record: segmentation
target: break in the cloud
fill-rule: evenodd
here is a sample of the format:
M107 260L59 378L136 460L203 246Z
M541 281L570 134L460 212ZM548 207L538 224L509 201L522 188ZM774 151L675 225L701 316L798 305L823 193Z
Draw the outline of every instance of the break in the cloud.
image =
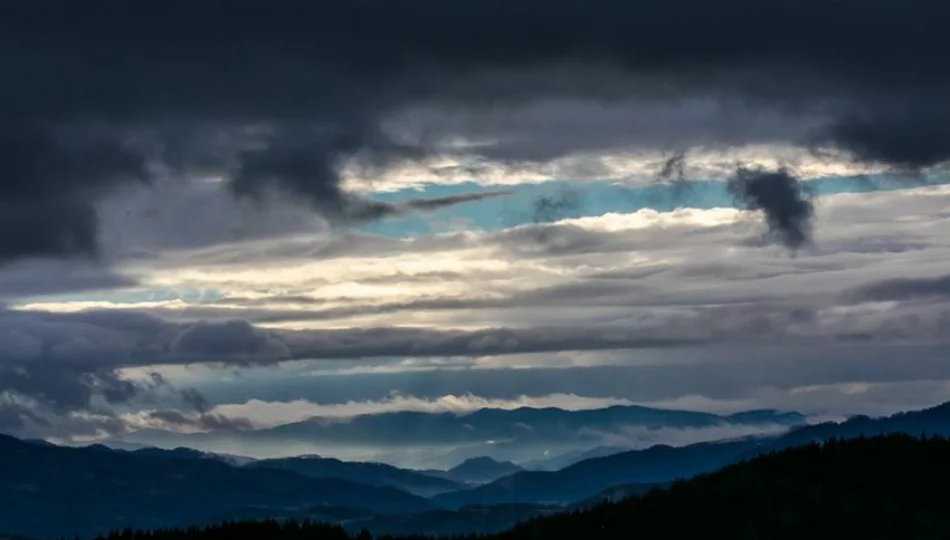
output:
M300 4L296 2L153 1L131 8L116 0L80 4L59 0L17 0L2 7L2 71L11 74L0 95L5 122L0 138L4 230L31 229L35 234L4 236L0 252L6 261L35 256L97 255L99 242L95 202L130 183L153 182L170 170L224 176L232 194L258 199L273 191L284 192L329 218L376 215L377 205L344 188L343 168L369 180L397 164L459 157L506 162L541 162L592 149L720 146L781 143L841 155L843 160L907 170L940 165L950 156L945 43L939 38L949 8L939 0L780 3L734 0L708 5L688 0L562 2L445 2L425 0L396 4L383 1ZM641 129L618 129L618 122L575 132L592 136L552 134L551 122L576 122L592 104L632 106ZM484 111L517 111L514 127ZM673 123L667 113L691 119Z

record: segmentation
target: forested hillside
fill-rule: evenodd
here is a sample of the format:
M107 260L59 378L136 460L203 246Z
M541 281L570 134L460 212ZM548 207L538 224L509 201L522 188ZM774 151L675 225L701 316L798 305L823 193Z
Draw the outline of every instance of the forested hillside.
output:
M622 538L690 538L773 539L830 538L925 539L950 537L950 499L943 492L950 479L950 441L943 438L914 438L903 434L846 440L837 439L768 454L672 485L669 489L656 489L643 496L600 505L590 509L533 519L500 534L481 537L487 540L503 540L523 538L583 538L587 540ZM267 521L224 524L202 529L115 533L101 540L187 540L242 539L279 540L352 538L341 527L321 524ZM369 540L365 532L356 539Z

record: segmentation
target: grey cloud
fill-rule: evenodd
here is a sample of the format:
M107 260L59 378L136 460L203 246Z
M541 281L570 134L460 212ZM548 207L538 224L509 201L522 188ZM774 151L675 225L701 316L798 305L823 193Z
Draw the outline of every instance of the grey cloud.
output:
M523 395L575 394L589 397L622 398L641 403L669 401L684 396L701 396L713 400L731 401L754 398L758 389L784 392L799 388L784 406L807 412L821 412L820 392L809 393L809 387L841 384L842 401L849 391L853 399L862 400L847 383L890 384L950 380L950 363L946 362L946 347L942 344L929 345L791 344L764 344L651 350L609 350L583 355L568 353L556 356L548 353L515 357L499 356L488 366L471 369L475 362L464 358L443 359L443 370L413 371L389 370L385 372L335 375L329 362L321 374L314 374L312 368L267 375L251 371L239 383L208 378L200 382L201 391L219 403L243 403L249 400L282 401L306 399L323 404L381 400L396 394L431 399L447 395L473 395L495 399L515 399ZM928 395L920 403L934 403L939 399ZM364 360L358 366L375 366L376 361ZM757 407L753 402L730 412ZM508 363L533 369L508 369ZM399 364L403 358L390 358L389 363ZM762 403L766 408L780 403ZM686 408L703 408L690 403ZM816 401L807 407L811 395ZM355 367L351 362L340 367Z
M266 331L257 328L245 321L231 320L223 322L199 322L188 326L174 338L170 345L170 353L188 358L205 358L212 361L220 359L236 362L272 362L289 358L290 352L285 345L277 337Z
M210 403L200 391L194 388L186 388L179 391L183 401L198 413L207 413L212 407Z
M72 411L97 410L108 416L110 406L153 400L154 394L169 386L159 376L144 382L130 381L120 376L116 369L160 363L184 363L200 361L240 364L251 362L274 362L286 355L286 347L278 340L244 322L174 324L146 314L131 312L92 311L68 314L5 311L0 314L0 333L8 345L0 356L0 393L9 392L35 401L55 414L65 414ZM186 390L181 396L196 408L201 404L200 395Z
M83 371L67 365L46 363L23 366L0 366L1 383L0 391L12 392L32 398L50 406L54 411L60 413L88 408L92 405L93 396L100 395L110 403L125 402L131 399L139 388L133 383L119 379L115 373L110 370Z
M845 298L852 301L904 301L918 299L924 299L941 300L950 297L950 275L922 278L902 278L885 280L860 286L844 294Z
M692 0L541 2L534 0L471 2L424 0L398 5L380 0L301 4L287 0L241 2L168 0L129 7L119 0L104 0L95 7L62 0L14 0L0 11L0 69L11 75L0 93L0 113L8 122L0 149L0 198L8 202L0 212L5 229L33 228L33 235L0 237L0 255L8 259L36 256L96 255L96 222L90 201L115 185L106 178L139 175L146 157L186 170L218 170L233 176L233 192L253 196L272 188L289 190L330 216L374 211L340 188L340 165L354 161L370 174L393 163L432 153L433 141L384 124L393 116L422 104L472 110L507 109L546 99L674 105L692 100L737 103L740 117L750 118L763 111L785 117L817 118L813 128L790 130L789 142L805 147L824 146L852 153L854 158L909 169L938 164L950 158L947 54L940 36L950 8L940 0L863 2L859 1L785 3L731 0L710 5ZM734 146L774 137L749 121L725 124L712 135ZM82 150L85 158L72 168L75 144L101 132L141 143L133 153L112 142ZM533 152L524 145L512 154L541 160L586 144L567 140ZM220 147L202 140L221 131L231 134ZM688 146L711 137L676 134Z
M52 424L47 420L33 411L31 408L21 404L0 400L0 433L11 433L24 431L31 425L36 425L47 428L51 428Z
M114 259L126 259L147 256L167 249L193 249L242 241L247 242L302 232L319 232L327 229L325 220L300 201L277 193L262 194L257 202L233 197L225 182L170 178L157 178L144 189L128 189L117 192L100 201L97 207L102 248L108 249L107 255Z
M160 410L148 412L148 417L153 420L157 420L172 427L196 427L201 429L214 430L245 430L252 429L253 425L249 420L240 418L231 418L220 415L209 413L203 413L196 416L186 414L176 410Z
M833 254L847 253L870 254L905 253L925 250L934 246L933 244L913 235L906 234L904 235L882 234L860 238L854 238L823 242L821 247L816 250L822 253Z
M387 205L365 201L343 191L339 174L340 160L361 151L368 157L360 169L370 173L382 169L389 163L415 155L413 149L393 142L367 128L348 126L346 130L320 130L315 132L283 134L281 138L267 142L263 147L245 150L238 157L239 167L229 187L238 195L259 196L265 188L272 186L305 197L307 202L332 219L340 221L360 221L376 218L386 213Z
M415 356L474 355L544 351L660 347L785 335L786 328L779 321L800 321L799 307L782 305L749 307L742 304L675 315L659 315L641 320L639 327L565 327L500 328L466 331L425 328L357 328L341 330L271 330L258 328L242 320L175 323L139 313L117 310L27 317L14 313L4 314L4 330L12 346L4 351L3 364L11 371L33 370L69 380L96 375L82 391L67 402L72 405L87 402L89 393L106 393L118 402L134 390L113 379L110 369L157 364L186 364L200 362L228 364L269 364L295 358L353 358L396 355ZM19 378L4 378L5 382L18 381L21 386L39 382L25 375ZM748 327L762 324L763 320L772 321L763 334L761 327L749 336ZM55 387L59 378L48 380L49 387ZM839 329L828 329L828 337L833 337ZM610 286L601 293L610 295ZM566 290L568 297L578 293Z
M105 266L97 264L79 264L73 261L66 261L49 259L45 260L18 261L9 264L0 271L0 299L9 299L70 293L134 287L138 284L136 280L130 277L117 274Z
M481 142L476 149L484 158L503 163L516 169L529 163L548 163L556 158L567 161L559 172L562 178L582 177L595 178L608 172L596 160L597 156L630 150L667 151L671 148L703 147L707 150L724 149L753 141L760 144L779 143L805 139L813 130L822 128L822 118L804 111L799 117L763 109L750 110L749 104L734 100L678 95L675 100L637 100L636 96L626 99L592 101L580 99L560 100L542 99L518 108L497 107L492 109L458 110L437 107L412 111L412 116L443 138L463 136ZM586 160L575 154L587 154Z

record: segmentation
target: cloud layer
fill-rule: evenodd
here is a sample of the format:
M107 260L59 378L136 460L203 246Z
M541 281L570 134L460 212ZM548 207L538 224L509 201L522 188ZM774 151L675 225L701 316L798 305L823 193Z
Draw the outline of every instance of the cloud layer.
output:
M164 169L225 176L234 195L259 198L274 190L288 193L328 217L363 215L374 206L342 188L344 168L366 179L406 161L425 162L447 156L483 157L500 162L539 162L593 149L717 146L782 143L844 155L846 160L912 170L941 164L950 156L945 43L939 38L949 7L937 0L864 2L857 0L800 3L730 0L711 6L687 0L630 3L617 0L539 2L532 0L445 3L433 0L394 4L379 0L302 4L288 0L231 2L155 1L128 6L117 0L99 0L93 5L54 0L17 0L2 7L0 70L11 75L0 94L5 125L0 136L0 196L8 203L0 212L6 230L30 228L36 235L0 237L0 257L96 255L97 223L93 202L131 179L153 178ZM718 116L721 121L684 123L667 137L632 138L616 128L593 129L591 140L533 136L549 131L545 117L525 113L509 128L486 112L550 106L553 118L570 118L578 109L561 109L557 101L648 107L688 117ZM772 116L795 129L772 129L758 115ZM462 111L452 121L440 122L444 112Z
M324 371L341 374L407 374L440 371L502 370L630 364L643 357L661 357L674 364L680 351L706 351L704 355L771 357L775 345L802 356L888 351L901 356L901 347L919 347L921 366L930 366L943 345L950 316L941 290L947 249L947 187L923 187L901 191L827 196L816 202L816 242L791 259L778 251L763 250L752 240L768 230L768 221L750 220L736 209L653 211L576 218L479 233L452 233L401 239L372 236L286 238L168 252L124 268L146 287L214 292L190 300L150 298L128 291L124 300L76 299L21 302L0 313L0 335L6 345L0 359L0 387L8 410L55 416L85 414L114 419L122 410L149 408L149 400L170 401L207 425L222 425L223 417L208 416L221 398L181 393L196 381L170 382L177 394L147 374L180 366L217 365L203 380L252 366L274 366L291 374L300 361L320 362ZM850 379L801 379L799 385L846 382ZM913 373L926 377L904 362L906 373L887 371L891 380ZM596 397L583 388L546 391ZM676 398L667 394L637 398L648 401ZM631 398L612 393L595 396ZM274 395L269 401L293 400Z

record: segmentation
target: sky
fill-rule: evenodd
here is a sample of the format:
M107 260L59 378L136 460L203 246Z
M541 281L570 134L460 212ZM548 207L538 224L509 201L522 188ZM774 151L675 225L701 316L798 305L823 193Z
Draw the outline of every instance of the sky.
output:
M0 10L0 284L0 432L65 442L134 439L137 433L239 432L302 420L397 411L458 411L529 406L583 409L632 404L723 413L770 407L816 415L884 414L950 401L950 275L946 267L950 245L950 56L942 31L950 6L944 1L617 0L345 1L150 1L10 0Z

